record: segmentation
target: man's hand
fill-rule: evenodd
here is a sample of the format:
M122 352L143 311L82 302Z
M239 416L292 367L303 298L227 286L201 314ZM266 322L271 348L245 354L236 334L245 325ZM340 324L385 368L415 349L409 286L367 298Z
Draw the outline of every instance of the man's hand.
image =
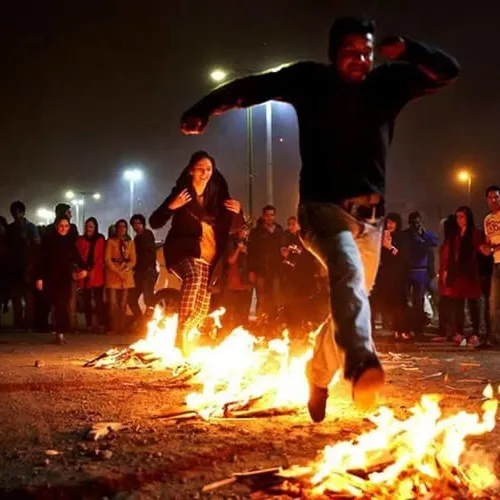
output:
M176 210L180 208L188 203L192 200L192 198L187 189L184 189L184 190L180 192L168 206L169 210Z
M189 135L197 135L202 133L206 127L208 123L208 117L199 115L190 110L186 111L181 119L181 129L184 134Z
M241 204L237 200L231 199L227 199L224 203L225 208L230 211L235 212L233 213L239 214L241 209Z
M37 280L36 283L36 287L38 291L42 291L43 289L43 281L41 280Z
M390 60L397 60L403 55L406 50L406 44L403 38L398 36L394 36L383 39L377 46L377 51L380 56Z

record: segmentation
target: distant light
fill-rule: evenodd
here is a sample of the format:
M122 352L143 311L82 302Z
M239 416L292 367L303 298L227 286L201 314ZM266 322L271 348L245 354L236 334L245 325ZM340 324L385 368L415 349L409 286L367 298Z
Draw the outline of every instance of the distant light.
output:
M217 82L221 82L227 78L228 77L228 73L227 72L219 68L214 70L210 73L210 77L213 81Z
M283 137L279 137L279 139L278 139L280 143L283 143L284 141Z
M100 200L101 198L101 194L99 193L95 193L92 195L95 200Z
M461 182L469 182L472 176L471 177L471 172L467 170L460 170L457 175L457 179Z
M75 206L80 206L84 205L84 201L82 197L81 199L73 199L72 202Z
M70 190L65 193L65 197L69 200L73 200L71 199L75 198L75 193L72 191Z
M143 179L143 171L137 168L132 168L130 169L125 170L123 175L125 179L126 180L130 182L137 182Z
M47 209L43 207L42 207L37 210L37 216L42 219L51 219L54 215L52 211Z

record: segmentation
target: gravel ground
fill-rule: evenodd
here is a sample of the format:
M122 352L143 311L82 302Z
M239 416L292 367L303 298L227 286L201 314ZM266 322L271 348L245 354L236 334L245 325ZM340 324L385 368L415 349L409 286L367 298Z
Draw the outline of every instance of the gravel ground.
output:
M82 367L84 362L114 345L128 345L132 339L89 335L75 335L64 345L55 345L52 335L2 333L0 340L0 498L151 499L200 498L200 490L203 485L229 476L233 472L290 464L306 464L327 444L353 437L369 427L362 415L352 409L347 398L347 388L341 384L329 402L329 418L321 424L311 424L305 411L293 417L280 417L243 421L186 421L181 423L151 418L181 405L187 389L167 389L164 383L165 373L145 370L100 370ZM445 396L443 406L447 409L479 410L485 380L500 384L500 352L476 352L444 345L399 346L380 344L381 352L402 351L402 357L384 354L388 378L386 402L400 416L408 416L408 409L425 393L439 393ZM87 429L96 422L119 422L128 426L107 439L95 442L84 440ZM248 498L249 492L242 486L232 486L213 493L211 498ZM496 429L493 433L474 440L486 450L496 454L500 430Z

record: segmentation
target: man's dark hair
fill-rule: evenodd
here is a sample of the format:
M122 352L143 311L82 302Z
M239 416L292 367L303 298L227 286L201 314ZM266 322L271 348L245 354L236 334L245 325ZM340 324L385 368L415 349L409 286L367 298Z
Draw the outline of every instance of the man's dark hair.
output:
M290 222L292 220L298 221L298 218L295 216L290 216L289 218L288 216L287 222Z
M55 207L55 214L56 218L60 218L66 215L66 213L71 207L69 204L65 203L58 203Z
M272 212L276 213L276 207L270 204L263 206L262 212L263 214L267 211L274 211Z
M144 225L145 227L146 223L146 220L143 214L134 214L130 219L130 225L132 225L134 221L138 221Z
M496 185L490 185L486 190L485 195L488 196L490 192L500 192L500 186Z
M347 16L336 19L331 26L329 36L328 55L331 62L335 62L338 51L342 45L346 36L353 34L365 35L370 34L375 35L375 24L373 20L363 17Z
M408 216L408 222L411 223L415 221L417 219L421 219L421 215L420 212L416 211L412 211Z
M13 202L10 206L10 212L13 217L15 213L20 213L18 212L25 214L26 210L25 204L21 201L18 200Z

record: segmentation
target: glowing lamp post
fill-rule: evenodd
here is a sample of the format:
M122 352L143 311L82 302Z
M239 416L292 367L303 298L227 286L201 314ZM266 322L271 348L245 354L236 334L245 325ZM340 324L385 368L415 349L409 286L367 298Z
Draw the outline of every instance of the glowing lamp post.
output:
M472 175L470 171L465 169L458 172L457 177L458 181L464 184L466 184L467 188L467 201L468 205L470 205L471 199L472 179Z
M79 230L83 230L85 221L85 213L86 197L92 197L95 201L99 201L101 198L101 194L97 192L75 191L69 190L65 193L66 200L67 199L75 206L76 212L76 224ZM81 219L80 216L80 206L81 208Z
M135 184L143 179L143 173L141 169L135 168L130 168L125 170L123 175L125 180L129 182L130 193L129 208L129 212L131 218L134 213L134 192Z

